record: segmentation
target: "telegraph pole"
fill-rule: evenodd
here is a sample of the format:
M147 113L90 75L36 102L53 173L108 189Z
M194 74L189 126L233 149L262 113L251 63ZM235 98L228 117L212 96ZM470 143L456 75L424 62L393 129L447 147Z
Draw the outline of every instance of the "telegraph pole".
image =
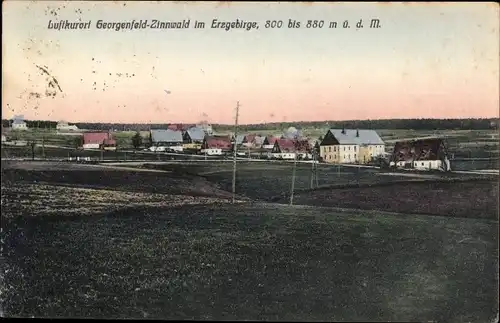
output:
M316 161L316 153L314 150L312 153L312 162L311 177L310 188L313 189L314 187L315 182L316 184L316 188L318 185L317 168Z
M237 101L235 117L234 133L233 148L233 168L232 189L232 201L233 205L235 202L236 182L236 169L237 149L237 144L236 142L238 122L239 110L240 106L239 101Z
M294 160L292 176L291 190L290 197L290 205L293 205L293 203L294 190L295 182L296 172L297 158L297 154L295 151Z

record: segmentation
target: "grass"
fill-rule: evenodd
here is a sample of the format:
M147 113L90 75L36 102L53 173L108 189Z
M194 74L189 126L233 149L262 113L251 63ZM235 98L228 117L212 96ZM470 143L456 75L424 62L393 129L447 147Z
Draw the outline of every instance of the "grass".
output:
M293 173L293 163L246 162L242 161L237 163L236 191L242 195L255 200L268 201L280 200L282 202L289 198ZM423 180L419 178L409 178L407 173L391 175L378 170L350 167L340 167L329 165L320 165L318 169L318 184L322 187L353 185L365 185L369 184L380 185L385 183L389 184L398 181L404 182L394 186L393 190L403 189L410 181ZM212 182L217 184L223 189L230 191L232 187L232 173L233 167L232 163L186 163L182 164L170 164L166 165L158 164L145 165L145 167L157 169L172 170L193 175L200 175ZM295 176L295 191L298 192L310 189L311 175L311 165L298 163ZM422 176L439 179L453 179L482 178L483 176L459 174L420 174L416 176ZM386 199L398 201L398 195L393 191ZM348 201L360 204L355 196L351 196ZM418 188L416 195L423 190L422 195L426 193L426 188ZM454 192L462 191L457 183ZM487 174L484 178L493 178ZM499 177L493 177L496 182ZM418 200L418 196L414 197Z
M498 219L498 198L499 194L498 181L498 176L490 178L461 181L452 180L440 182L436 181L410 182L398 184L357 188L331 189L325 189L307 192L297 192L294 196L294 203L302 205L339 207L420 214L428 214L450 217L483 218ZM276 201L284 204L288 202L288 197Z
M261 202L284 192L285 200L291 179L291 164L238 163L237 192L261 201L250 202L238 197L238 205L227 204L232 194L226 191L232 174L232 163L186 163L166 166L165 173L62 163L2 161L2 249L0 302L3 315L13 317L129 318L144 319L338 321L409 321L490 322L498 312L498 176L496 182L418 183L408 182L408 178L343 167L340 176L336 167L320 167L322 185L375 184L379 186L354 189L323 189L311 192L299 191L309 187L310 164L298 166L296 202L315 206L288 206ZM414 213L448 214L450 210L459 210L446 218ZM322 205L372 209L364 210L318 207ZM384 209L408 214L382 212L385 204L393 207ZM387 185L396 178L407 183Z
M320 209L257 205L241 207L219 205L163 208L131 208L107 214L72 218L59 217L23 219L18 227L13 221L7 231L5 260L4 311L9 316L25 316L88 318L130 318L235 320L416 321L490 322L498 311L498 294L494 287L498 282L497 222L416 216L404 216L362 211L340 212L329 209Z

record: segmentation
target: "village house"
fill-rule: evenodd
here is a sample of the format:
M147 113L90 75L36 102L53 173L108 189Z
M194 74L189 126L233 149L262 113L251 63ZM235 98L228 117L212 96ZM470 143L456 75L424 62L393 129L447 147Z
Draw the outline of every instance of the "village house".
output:
M110 132L84 132L83 135L83 149L95 149L112 150L116 150L116 141Z
M329 129L320 144L320 156L326 163L359 163L363 164L368 163L373 159L384 154L385 152L385 144L374 130L342 129Z
M280 139L279 137L271 136L266 136L263 141L262 146L262 148L268 150L272 150L274 147L276 141Z
M183 151L183 136L181 131L172 130L168 129L151 129L150 132L150 140L151 146L148 150L155 151L165 151L169 150L178 151Z
M239 147L242 145L245 138L245 135L243 134L238 134L236 137L236 139L234 139L234 135L232 136L232 140L235 140L236 146Z
M264 141L265 137L259 136L255 134L247 134L249 135L245 135L242 142L242 146L243 146L246 148L261 148L262 145Z
M11 126L13 130L26 130L28 129L27 124L24 120L24 116L22 115L16 115L18 116L14 116L12 120L12 124Z
M183 145L184 149L199 150L200 150L206 135L203 129L197 127L193 127L184 132L183 137Z
M391 167L421 170L433 170L450 171L451 169L446 147L444 140L440 138L431 138L427 139L407 141L400 141L395 144L389 165Z
M311 158L311 148L307 140L280 139L276 140L273 148L269 156L272 158L283 159L290 159Z
M212 125L211 125L207 123L202 123L197 125L196 126L196 127L202 129L205 133L205 134L210 136L211 135L213 134L213 130Z
M201 153L208 155L223 155L233 150L233 144L230 136L206 136L203 142L201 149Z
M75 125L70 125L66 122L64 121L60 121L56 126L56 130L63 131L77 131L78 129L79 128Z

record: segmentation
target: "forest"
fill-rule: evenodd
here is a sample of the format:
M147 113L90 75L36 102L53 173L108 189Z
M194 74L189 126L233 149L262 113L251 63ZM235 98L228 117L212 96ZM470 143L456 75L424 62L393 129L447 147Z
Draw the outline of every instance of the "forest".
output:
M470 118L468 119L397 119L363 120L329 121L309 121L285 122L254 124L242 124L238 126L239 131L258 130L266 130L275 129L283 130L293 126L298 129L309 128L340 128L379 129L398 129L421 130L491 130L498 129L499 123L499 118L490 118L476 119ZM166 128L169 124L165 123L149 124L101 123L93 123L77 122L68 124L75 125L81 129L104 130L127 131L143 131L151 129L159 129ZM35 128L56 129L57 121L37 120L25 120L29 128ZM215 131L225 131L234 129L234 125L228 124L211 124ZM2 127L10 127L11 120L2 119Z

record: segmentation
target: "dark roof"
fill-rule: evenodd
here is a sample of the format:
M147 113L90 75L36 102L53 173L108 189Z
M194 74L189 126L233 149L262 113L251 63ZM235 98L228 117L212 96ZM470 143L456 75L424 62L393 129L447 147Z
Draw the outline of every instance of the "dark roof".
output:
M186 131L189 136L190 139L193 140L197 141L201 141L204 139L205 135L205 131L202 129L198 127L192 127Z
M245 135L240 135L242 134L236 136L236 144L238 145L242 144L245 137Z
M153 143L164 142L176 143L181 142L183 141L182 137L182 133L181 131L177 131L166 129L167 130L161 129L153 129L150 131L151 135L151 139Z
M425 139L409 141L404 141L396 142L394 148L392 157L392 161L396 162L401 161L435 160L439 160L446 154L445 149L444 140L440 138L432 138L428 139Z
M330 129L329 132L332 133L339 143L339 144L354 145L383 145L384 143L375 130L359 129L361 130L353 129Z

